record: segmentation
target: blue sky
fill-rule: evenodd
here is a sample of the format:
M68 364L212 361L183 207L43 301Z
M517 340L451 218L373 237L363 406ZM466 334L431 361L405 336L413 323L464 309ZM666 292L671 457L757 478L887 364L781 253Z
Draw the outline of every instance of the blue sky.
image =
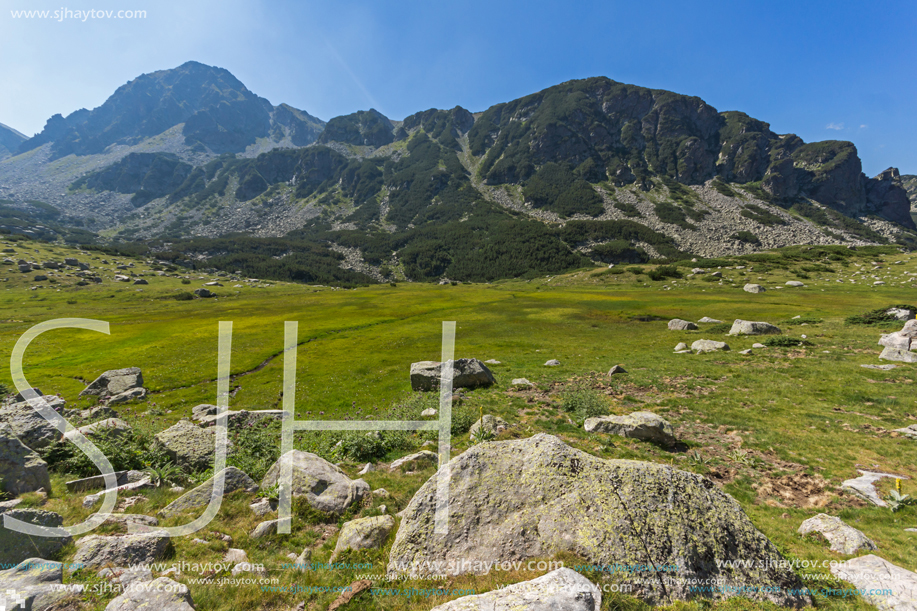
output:
M570 79L601 75L624 82L699 96L719 110L740 110L769 123L777 133L794 132L807 141L831 139L853 140L869 176L895 165L904 173L917 173L917 2L785 2L699 1L501 2L497 0L442 3L410 0L362 2L155 0L2 0L0 19L0 121L30 135L40 130L50 115L99 106L117 87L142 73L174 67L190 59L227 68L256 93L276 104L285 102L325 119L373 106L394 120L427 108L460 105L475 112ZM146 19L13 19L11 10L146 10Z

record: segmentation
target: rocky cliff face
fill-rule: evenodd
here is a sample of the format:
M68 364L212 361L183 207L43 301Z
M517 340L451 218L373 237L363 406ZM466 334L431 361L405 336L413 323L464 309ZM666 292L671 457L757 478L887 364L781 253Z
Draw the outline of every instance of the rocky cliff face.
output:
M917 212L917 175L902 175L901 177L902 185L906 191L912 207L913 211Z
M549 162L569 164L588 180L601 181L607 176L618 186L636 183L648 189L655 177L665 177L686 185L701 184L713 178L740 184L757 182L776 199L788 201L804 196L849 215L874 213L913 228L913 224L896 187L879 179L866 179L855 147L851 142L831 141L806 144L795 135L776 135L767 124L736 111L721 113L698 98L617 83L603 77L571 81L487 110L470 130L471 153L484 156L481 174L487 184L523 183L535 174L538 168Z

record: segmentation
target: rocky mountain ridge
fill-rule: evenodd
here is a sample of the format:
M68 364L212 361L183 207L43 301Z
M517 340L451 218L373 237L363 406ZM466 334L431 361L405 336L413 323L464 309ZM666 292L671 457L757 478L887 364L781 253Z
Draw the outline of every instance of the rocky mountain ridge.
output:
M836 141L805 143L794 134L775 135L767 124L738 111L719 112L699 98L618 83L602 77L570 81L475 114L462 108L430 109L395 122L373 109L333 118L327 124L287 105L274 106L249 91L227 71L190 62L178 68L141 76L122 87L100 108L51 119L42 133L20 145L19 154L0 162L0 198L11 204L38 199L62 210L63 217L116 240L214 238L238 233L265 239L290 237L347 254L345 265L374 272L406 261L419 280L471 272L474 263L510 274L553 267L533 262L547 252L566 265L636 261L692 254L715 257L795 244L917 244L905 178L892 167L873 179L864 176L854 144Z

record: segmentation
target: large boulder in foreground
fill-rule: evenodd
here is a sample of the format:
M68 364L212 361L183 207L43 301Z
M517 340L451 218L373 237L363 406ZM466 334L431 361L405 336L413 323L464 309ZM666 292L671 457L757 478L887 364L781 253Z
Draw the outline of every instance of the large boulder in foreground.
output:
M27 508L20 509L15 508L0 512L0 559L0 565L15 565L37 555L46 558L52 558L72 541L72 536L68 535L57 537L36 536L8 529L3 524L3 514L23 522L53 528L57 528L63 526L63 518L59 514L49 511Z
M917 362L917 320L909 320L905 324L902 330L889 334L882 335L878 344L884 346L883 352L879 356L880 359L904 362Z
M40 456L22 443L7 425L0 424L0 475L5 491L15 496L43 488L48 492L51 488L47 465Z
M484 363L477 359L456 359L453 365L453 388L473 388L489 386L497 382L492 373ZM439 389L442 370L442 363L433 361L423 361L411 364L411 380L412 390L419 391L427 391Z
M280 480L282 462L286 460L292 461L292 491L294 497L304 497L311 507L324 512L339 514L355 503L362 501L364 497L370 493L370 486L362 479L352 480L338 467L317 455L307 452L294 450L282 456L270 467L261 484L262 489L269 489L278 484Z
M465 596L436 607L430 611L598 611L601 607L601 592L597 586L574 570L567 568L561 568L532 580L511 585L481 595Z
M774 325L766 322L756 321L748 321L736 319L733 324L728 335L757 335L778 334L782 333L781 329Z
M656 604L699 596L690 591L692 579L719 579L725 588L701 596L719 599L739 595L795 608L811 603L809 597L789 592L804 585L789 567L777 548L752 524L737 502L706 478L661 464L627 460L604 460L572 448L553 435L539 434L527 439L479 444L450 461L449 523L446 535L433 535L438 482L435 475L422 486L406 508L389 557L388 574L422 576L435 563L448 563L458 572L484 572L491 562L551 557L563 551L574 553L590 564L677 566L678 583L664 583L648 573L619 574L622 583L632 584L634 594ZM754 593L746 587L752 583L759 587Z
M67 598L80 594L81 586L72 583L67 589L62 588L63 578L62 563L32 557L7 570L0 571L0 609L11 611L43 611L57 605Z
M143 386L143 378L140 368L133 367L114 370L110 370L103 373L83 390L79 396L98 396L101 398L108 398Z

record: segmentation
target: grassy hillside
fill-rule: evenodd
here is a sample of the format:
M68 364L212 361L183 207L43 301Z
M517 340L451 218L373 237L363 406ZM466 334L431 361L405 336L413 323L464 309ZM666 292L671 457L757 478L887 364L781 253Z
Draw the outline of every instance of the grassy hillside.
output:
M840 560L823 541L795 534L801 521L823 511L839 516L877 542L880 556L910 570L916 569L914 550L917 507L896 512L868 506L837 488L861 466L916 477L917 443L889 431L917 422L912 386L917 378L914 364L883 372L859 366L879 363L878 334L901 327L846 325L845 318L889 305L917 301L917 257L892 247L795 249L723 260L682 261L673 267L590 268L560 276L482 284L383 284L349 290L185 272L148 261L27 241L0 242L6 256L42 262L75 256L101 274L102 284L76 285L80 278L51 270L43 283L9 265L0 268L0 355L8 355L18 337L34 324L54 318L79 317L109 321L110 337L78 330L51 332L34 341L25 358L28 381L48 393L61 393L72 407L92 405L76 395L103 370L140 366L151 394L146 401L119 406L121 416L136 428L138 441L190 415L193 405L214 402L218 321L234 322L231 409L267 409L280 405L283 321L300 321L297 397L297 418L415 417L436 398L411 395L408 373L411 362L439 358L441 320L457 320L456 356L498 360L496 387L466 393L455 409L468 424L482 413L497 414L513 425L500 439L526 437L546 431L597 457L657 461L706 475L738 500L753 521L791 560ZM238 493L227 498L217 520L196 536L175 541L174 562L218 562L228 547L241 547L285 586L347 586L363 573L383 574L392 537L382 551L349 553L338 561L373 564L372 570L317 570L301 574L280 569L289 554L313 546L312 562L329 562L340 522L297 508L292 535L250 541L247 533L261 520L247 508L252 496ZM682 443L675 452L628 439L585 433L577 413L564 410L579 399L613 414L650 410L671 420ZM338 596L332 592L264 592L261 587L190 583L199 576L187 572L176 579L188 583L198 609L289 609L304 600L306 609L324 609ZM340 464L352 478L367 460L385 463L419 449L425 437L410 435L364 453L345 433L298 437L297 444ZM738 354L761 338L723 338L729 325L701 324L699 331L668 331L665 321L676 317L695 321L706 315L729 323L736 318L778 323L787 338L806 339L812 345L755 349L751 355ZM377 499L353 515L400 512L433 470L395 476L383 469L364 476L373 489L386 488L393 498ZM481 592L538 575L523 571L434 582L374 582L375 587L471 588ZM445 596L375 596L365 591L340 610L423 610L445 602ZM275 431L247 433L237 440L254 478L270 461ZM90 513L62 487L70 475L59 472L46 506L74 524ZM675 344L703 338L728 341L732 351L702 355L673 354ZM152 514L179 495L162 488L126 511ZM716 604L676 604L677 609L764 609L773 607L735 600ZM869 608L859 600L821 597L817 606L831 610ZM635 598L606 594L602 609L643 609ZM212 281L217 298L182 300L174 298ZM113 282L113 275L127 271L142 274L148 285ZM522 376L536 383L533 391L512 391L509 381ZM85 609L102 609L112 596L86 596ZM766 285L768 292L754 296L741 290L747 281ZM467 449L471 442L466 431L454 439L454 454ZM618 363L629 373L609 379L604 372ZM98 578L78 571L72 580L97 584ZM698 265L723 274L687 276ZM905 493L917 494L917 482L903 481ZM185 523L188 516L161 521L165 526ZM835 583L806 578L813 589ZM799 278L807 286L778 288ZM544 367L547 359L560 359L560 367ZM231 534L231 546L212 533ZM826 569L800 571L805 575L828 573Z

